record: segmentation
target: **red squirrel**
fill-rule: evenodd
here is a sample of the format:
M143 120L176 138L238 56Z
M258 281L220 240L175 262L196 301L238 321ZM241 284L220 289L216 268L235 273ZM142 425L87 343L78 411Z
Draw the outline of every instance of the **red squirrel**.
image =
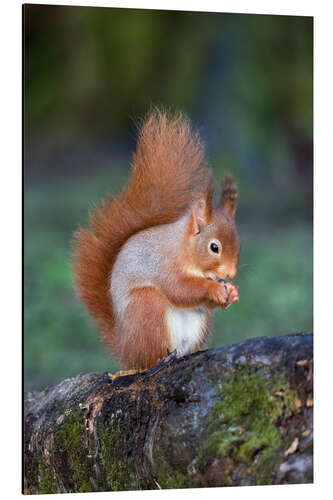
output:
M125 369L140 370L149 369L174 350L179 357L197 351L206 343L211 324L212 309L218 306L226 308L239 300L238 287L226 279L236 277L241 243L235 225L235 217L238 189L230 176L225 178L218 204L212 205L214 182L204 158L204 149L199 135L192 130L189 120L180 113L172 115L165 111L154 110L147 115L140 129L129 184L121 194L109 198L90 213L90 227L78 229L74 237L73 264L76 291L97 323L104 339Z

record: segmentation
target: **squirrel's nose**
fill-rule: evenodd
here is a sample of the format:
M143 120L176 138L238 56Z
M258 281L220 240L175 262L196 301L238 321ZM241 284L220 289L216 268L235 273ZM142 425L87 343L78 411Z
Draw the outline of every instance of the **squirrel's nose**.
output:
M227 278L232 279L234 279L237 275L237 267L232 267L232 268L228 270L227 274Z

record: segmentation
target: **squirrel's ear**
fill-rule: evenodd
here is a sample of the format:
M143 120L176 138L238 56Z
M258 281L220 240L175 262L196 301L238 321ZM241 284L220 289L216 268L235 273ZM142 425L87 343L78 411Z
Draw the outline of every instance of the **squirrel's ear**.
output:
M221 195L218 206L226 213L233 218L234 218L236 212L237 204L238 191L237 186L231 176L226 176L222 183L222 188Z
M194 203L192 210L192 214L193 230L194 234L199 234L202 227L206 226L209 222L210 217L211 213L211 204L209 199L202 198Z

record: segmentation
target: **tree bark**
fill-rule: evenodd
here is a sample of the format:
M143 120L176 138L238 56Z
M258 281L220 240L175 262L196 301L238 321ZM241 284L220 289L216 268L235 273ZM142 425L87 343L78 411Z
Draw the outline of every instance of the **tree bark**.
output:
M28 494L95 491L270 484L308 483L313 481L312 450L312 412L313 408L312 369L312 334L297 334L279 337L262 337L225 347L200 352L178 359L171 355L153 368L145 372L111 379L108 374L80 374L40 393L28 393L25 400L24 435L24 492Z

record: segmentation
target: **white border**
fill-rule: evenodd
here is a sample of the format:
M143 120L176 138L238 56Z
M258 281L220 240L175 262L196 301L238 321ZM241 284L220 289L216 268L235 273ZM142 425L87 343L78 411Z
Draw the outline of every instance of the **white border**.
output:
M41 0L37 2L25 2L30 4L60 5L110 7L151 9L174 10L182 10L216 12L244 13L255 14L275 14L305 16L313 16L316 9L313 1L307 0L282 0L278 1L262 0L223 0L219 1L213 0L153 0L155 1L147 0L122 0L118 1L106 0L56 1L49 1ZM10 2L17 5L20 2Z
M214 497L237 498L292 498L298 495L305 499L317 494L324 498L328 497L327 492L332 491L332 438L331 371L333 348L331 311L333 246L332 241L332 142L331 138L333 110L332 105L333 80L332 75L332 20L330 2L296 1L215 1L209 0L127 1L58 1L48 2L40 0L39 4L81 5L163 9L295 15L315 15L315 329L316 333L315 352L315 485L305 485L269 487L215 488L211 489L112 493L112 498L148 497L153 498L179 497L192 499L207 494ZM1 57L2 69L0 96L1 102L1 181L1 260L2 348L1 367L2 371L1 412L2 448L0 469L2 473L1 492L7 499L20 497L21 476L21 316L21 133L21 3L15 0L2 1ZM85 494L88 498L97 494ZM109 493L100 493L98 497Z

